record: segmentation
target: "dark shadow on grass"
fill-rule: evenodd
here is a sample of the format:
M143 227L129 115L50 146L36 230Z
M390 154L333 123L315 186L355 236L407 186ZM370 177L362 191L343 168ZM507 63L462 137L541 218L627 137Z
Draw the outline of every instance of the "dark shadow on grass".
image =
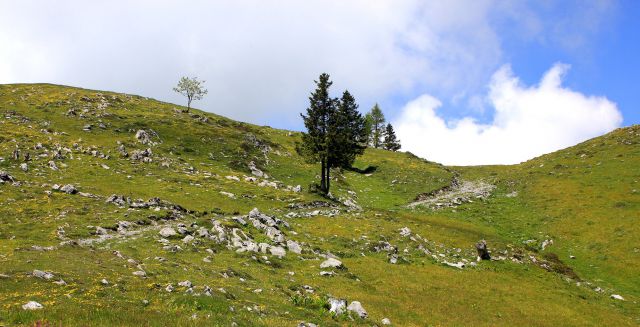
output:
M372 173L376 171L378 167L376 166L369 166L364 169L356 168L358 167L351 167L344 169L346 170L362 174L368 174Z

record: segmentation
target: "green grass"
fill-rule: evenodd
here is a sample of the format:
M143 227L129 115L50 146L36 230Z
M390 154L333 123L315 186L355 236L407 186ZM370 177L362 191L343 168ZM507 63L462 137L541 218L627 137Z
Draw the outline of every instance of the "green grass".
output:
M345 208L335 217L285 218L289 204L327 199L305 191L317 178L318 166L306 163L294 150L300 134L233 121L198 109L186 114L183 107L137 96L43 84L0 85L0 169L13 175L22 185L0 184L0 273L9 277L0 277L0 326L31 325L40 320L55 325L231 326L294 326L303 320L326 326L378 324L386 316L397 326L454 325L576 325L639 325L640 235L640 126L625 128L567 149L512 166L446 167L407 154L370 149L354 164L360 171L335 171L331 193L338 198L353 198L364 210L348 212ZM155 223L168 212L144 209L128 210L103 201L113 193L146 200L155 196L193 211L176 222L211 228L211 220L246 214L254 207L288 221L287 237L305 244L302 256L288 252L284 259L239 253L204 239L194 245L183 245L178 237L170 241L184 248L175 254L162 249ZM436 211L425 208L410 209L405 206L419 195L449 185L455 171L465 180L481 180L498 186L488 199ZM559 258L550 272L531 262L485 261L462 270L446 266L418 249L417 242L398 234L401 227L409 227L435 255L442 253L449 260L475 259L474 243L485 238L495 258L504 250L538 258ZM139 235L117 238L89 246L61 245L56 230L63 228L68 239L91 238L96 226L112 229L121 220L144 222ZM325 309L328 295L360 301L369 314L367 321L343 315L334 317ZM243 181L252 160L273 179L290 186L303 185L304 192L296 193ZM320 252L337 254L347 267L332 277L319 276ZM118 140L129 152L150 147L154 154L152 163L133 162L118 155ZM49 157L37 157L45 151L33 149L38 142L50 150L56 147L72 149L63 160L54 160L60 169L55 171L48 168ZM72 183L81 191L103 196L98 199L47 191L55 184ZM157 145L145 146L134 140L135 131L142 128L158 132ZM176 283L189 279L200 293L205 284L214 290L212 297L188 295ZM388 254L371 250L381 240L398 247L399 264L390 264ZM33 156L27 173L22 171L10 153L17 147ZM34 269L50 271L67 283L63 286L29 276ZM246 139L249 133L271 149L266 156ZM46 306L42 311L24 311L20 307L32 299ZM555 240L546 250L522 242L531 240ZM261 242L269 240L251 226L241 228ZM126 261L133 258L147 273L146 279L132 275L139 268ZM55 246L54 251L34 251L31 246ZM91 155L92 149L110 156L109 160ZM610 300L610 294L621 294L626 301ZM313 294L300 289L303 285L313 286ZM581 280L567 278L567 268ZM90 132L81 130L87 123L95 126ZM175 287L175 292L164 291L168 283ZM234 200L219 192L235 193ZM77 116L65 115L73 107ZM238 176L239 183L225 176Z

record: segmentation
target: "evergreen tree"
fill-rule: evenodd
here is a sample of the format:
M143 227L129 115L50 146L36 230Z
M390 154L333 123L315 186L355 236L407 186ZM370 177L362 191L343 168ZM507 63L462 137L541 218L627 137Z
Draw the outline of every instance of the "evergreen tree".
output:
M368 146L372 146L373 144L372 139L373 119L370 112L369 112L365 114L364 119L364 126L366 137L366 145Z
M316 89L309 98L310 104L307 110L307 115L302 115L307 132L302 134L302 143L298 149L300 153L304 156L311 162L321 162L321 183L320 187L323 192L328 192L328 164L329 146L328 138L330 117L334 115L336 100L329 97L329 88L332 84L329 74L324 73L319 76L318 81L314 81L316 85Z
M385 122L386 122L384 115L381 110L378 104L376 103L370 112L371 118L371 145L375 148L382 148L382 140L384 133Z
M331 131L329 136L330 142L329 162L331 167L350 168L355 160L356 156L363 154L367 143L367 135L365 127L365 120L358 111L358 106L354 98L348 91L344 91L342 96L337 105L337 109L334 116L335 118L331 120L330 127Z
M399 139L398 141L394 131L394 130L391 124L390 123L386 125L383 145L386 150L394 151L398 151L401 147Z

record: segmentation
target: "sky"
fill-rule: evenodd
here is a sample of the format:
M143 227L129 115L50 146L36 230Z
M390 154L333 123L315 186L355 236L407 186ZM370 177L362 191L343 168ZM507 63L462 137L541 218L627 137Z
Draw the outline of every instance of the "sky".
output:
M182 75L203 79L209 92L204 99L193 103L194 107L242 121L292 130L304 129L299 114L307 108L309 95L320 72L329 73L334 82L331 92L337 98L346 88L355 96L363 113L378 102L389 122L393 123L403 148L426 159L452 165L513 164L578 143L620 127L640 123L640 1L548 1L502 1L342 0L146 1L61 1L0 0L0 83L44 82L142 95L182 105L187 101L171 90Z

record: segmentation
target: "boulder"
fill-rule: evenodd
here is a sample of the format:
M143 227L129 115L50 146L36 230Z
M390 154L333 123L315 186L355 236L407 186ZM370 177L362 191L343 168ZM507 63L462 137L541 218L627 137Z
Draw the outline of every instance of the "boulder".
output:
M404 237L410 236L411 235L411 231L408 227L404 227L400 229L400 235Z
M22 309L25 310L36 310L43 309L43 305L35 301L29 301L29 302L23 305L22 304Z
M281 258L283 258L286 254L286 252L284 248L279 246L271 246L269 249L270 253L275 256Z
M32 273L33 276L39 278L49 280L55 277L54 276L52 273L39 270L34 270Z
M78 193L77 189L73 185L69 184L66 184L60 188L60 191L69 194L74 194Z
M346 308L347 304L346 300L343 299L329 298L328 303L330 307L329 310L332 313L336 315L340 315L344 313Z
M343 266L342 262L334 258L329 258L320 264L320 268L339 268L343 267Z
M0 171L0 183L7 182L11 182L11 183L15 182L14 178L10 175L7 173L3 171Z
M169 227L164 227L166 228L162 228L159 233L162 237L167 238L177 235L177 233L173 228Z
M364 309L359 301L352 301L347 308L348 311L354 313L363 319L367 317L368 315L365 309Z
M289 251L297 254L301 254L302 250L301 246L295 241L291 240L287 240L287 247Z
M478 255L477 261L486 260L490 260L491 258L488 250L486 241L485 240L481 240L475 245Z
M136 133L135 138L141 143L145 145L149 144L151 143L151 139L148 133L144 130L138 130Z
M382 325L391 325L391 322L389 318L383 318L381 321Z

